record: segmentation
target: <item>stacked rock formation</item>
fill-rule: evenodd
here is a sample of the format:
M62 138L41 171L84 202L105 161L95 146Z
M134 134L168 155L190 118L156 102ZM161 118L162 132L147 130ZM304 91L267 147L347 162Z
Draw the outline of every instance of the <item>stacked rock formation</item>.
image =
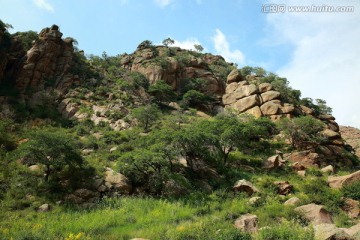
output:
M26 53L26 60L21 69L19 75L16 80L16 88L23 94L28 88L40 90L44 89L46 84L52 85L59 90L65 90L72 84L79 81L78 77L68 73L72 65L73 51L74 53L73 44L73 39L70 38L62 39L62 34L59 30L58 26L54 25L50 28L46 28L41 31L39 35L39 40L36 41L31 49Z
M245 112L254 115L255 117L268 116L272 119L275 120L279 119L283 117L291 118L293 113L295 109L294 105L288 103L284 103L280 101L280 92L274 90L272 85L269 83L262 83L258 85L254 83L249 83L249 81L243 79L238 70L233 70L229 75L227 81L229 83L226 87L225 94L222 98L225 108L229 108L233 109L239 113L243 113Z
M324 138L323 143L316 149L311 149L294 153L290 156L289 160L293 162L300 162L305 166L320 166L323 159L330 159L342 156L352 148L345 144L341 136L339 127L333 116L321 114L320 115L313 110L305 106L295 106L292 104L281 101L281 96L280 92L276 91L270 83L257 83L257 78L253 76L242 77L239 70L234 70L227 76L227 85L223 96L222 101L226 109L230 109L238 114L243 113L247 113L259 117L266 116L275 121L284 118L292 118L298 116L311 116L320 120L324 123L324 128L321 134Z

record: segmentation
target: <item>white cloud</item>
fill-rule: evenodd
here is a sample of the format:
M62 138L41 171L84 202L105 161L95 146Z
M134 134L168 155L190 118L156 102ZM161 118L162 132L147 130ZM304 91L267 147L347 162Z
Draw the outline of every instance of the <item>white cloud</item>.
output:
M175 43L171 46L181 47L179 48L190 50L196 51L195 47L194 46L195 44L202 45L198 39L194 38L189 38L183 41L174 40ZM204 52L208 51L205 48L204 47Z
M154 1L157 5L161 7L165 7L171 4L173 0L154 0Z
M360 10L360 1L347 1L346 5L355 5L355 13L291 13L287 12L278 14L274 13L267 15L267 22L273 30L273 34L278 37L273 41L283 44L291 44L294 48L290 62L282 68L278 70L278 74L282 76L287 77L292 87L301 90L303 97L320 98L326 100L329 106L333 108L333 114L337 119L338 123L342 125L348 125L360 128L360 106L358 98L360 87L360 50L357 45L360 40L360 25L354 23L360 22L360 16L356 11ZM294 5L313 5L314 1L297 1L293 0L287 2L287 6ZM316 2L316 5L339 5L339 2L331 1L324 2Z
M225 60L230 62L234 62L240 65L243 65L245 61L245 57L243 53L239 50L235 50L231 51L230 47L225 35L218 29L216 29L216 34L212 38L216 52L225 58Z
M54 8L51 4L46 1L48 0L34 0L34 3L40 8L50 12L54 12Z

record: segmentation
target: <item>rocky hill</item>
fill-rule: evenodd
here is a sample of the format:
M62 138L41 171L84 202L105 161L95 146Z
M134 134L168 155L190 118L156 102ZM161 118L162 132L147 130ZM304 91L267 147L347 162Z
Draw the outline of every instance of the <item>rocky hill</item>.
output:
M0 201L6 212L0 214L5 227L0 226L0 237L19 239L26 229L35 228L29 238L41 238L44 234L57 239L102 239L104 233L108 239L119 239L117 235L102 232L98 229L122 229L121 239L131 239L136 233L152 239L227 239L280 239L282 233L287 234L285 239L357 239L359 235L359 172L353 172L359 165L359 160L353 153L359 149L355 130L348 127L339 127L324 101L315 102L308 98L301 98L301 91L290 88L288 80L258 67L239 67L225 61L224 57L167 46L156 46L146 39L133 53L114 56L86 56L76 48L76 40L62 37L59 27L54 25L37 33L31 32L11 34L6 30L6 25L0 22L0 159L5 162L0 168ZM67 206L95 209L81 214L119 214L120 218L111 216L105 227L94 224L91 231L85 223L81 229L74 227L79 233L45 230L39 225L20 228L21 220L11 221L24 211L52 211L53 206L67 219ZM191 212L168 216L162 209L173 208L172 212L187 208ZM133 214L139 209L152 219L145 219ZM133 227L121 228L129 223L133 226L141 226L138 231ZM161 226L172 229L153 230ZM77 221L69 218L64 224Z
M360 130L356 128L347 126L340 126L340 132L343 138L346 142L347 143L352 146L352 147L355 151L357 156L360 157Z

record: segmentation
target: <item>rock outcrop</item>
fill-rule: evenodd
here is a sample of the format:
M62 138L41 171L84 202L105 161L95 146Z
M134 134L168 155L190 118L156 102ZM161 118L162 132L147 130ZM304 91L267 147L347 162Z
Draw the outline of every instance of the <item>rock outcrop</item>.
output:
M7 81L11 81L10 85L14 85L17 91L23 96L32 94L50 87L64 93L73 85L79 84L80 80L78 76L71 73L71 69L74 65L74 55L73 38L68 38L62 39L62 34L59 30L58 26L54 25L49 28L43 29L39 34L38 39L34 41L32 46L26 53L16 37L12 38L9 52L4 56L4 60L0 61L0 83L6 75ZM0 31L0 38L4 33L1 29Z
M144 75L150 82L152 84L160 80L163 80L167 83L172 86L174 90L179 91L183 88L187 80L199 78L205 80L205 85L202 90L207 93L221 95L225 92L224 80L221 77L214 74L209 67L209 65L221 65L217 62L224 62L224 59L220 56L215 56L208 54L202 56L198 56L189 51L178 48L170 48L162 46L155 46L157 47L139 49L132 54L123 56L121 60L121 63L124 68L129 69L133 72L138 72ZM242 77L235 74L229 81L237 80Z
M339 189L343 187L344 186L349 185L357 181L360 181L360 171L358 171L351 174L342 176L329 176L327 181L330 187L332 188Z
M340 131L341 135L347 144L348 144L355 150L355 154L360 158L360 130L356 128L352 127L344 126L340 126Z
M54 25L52 27L43 29L39 34L39 39L34 44L32 48L27 52L25 57L26 59L23 65L19 71L19 75L16 79L16 87L21 93L25 93L29 89L41 90L48 86L52 86L63 91L67 89L75 82L79 82L79 78L69 73L72 63L73 54L74 50L73 45L73 39L69 38L64 39L60 38L64 35L60 32L58 26Z
M326 223L330 224L333 223L332 218L330 214L327 210L325 210L324 206L320 205L312 204L308 204L295 208L294 211L304 216L307 220L311 222L315 225Z

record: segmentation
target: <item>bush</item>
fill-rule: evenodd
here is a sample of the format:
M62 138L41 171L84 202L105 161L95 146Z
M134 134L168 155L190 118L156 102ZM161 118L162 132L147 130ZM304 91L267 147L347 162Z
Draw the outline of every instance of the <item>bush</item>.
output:
M322 143L324 139L319 132L323 129L324 124L319 120L311 116L304 116L300 117L291 119L284 118L278 122L278 128L284 133L286 137L290 142L293 148L301 150L304 149L313 148L317 147L320 143Z
M349 185L344 186L342 190L344 197L345 197L360 201L360 181L357 181Z

